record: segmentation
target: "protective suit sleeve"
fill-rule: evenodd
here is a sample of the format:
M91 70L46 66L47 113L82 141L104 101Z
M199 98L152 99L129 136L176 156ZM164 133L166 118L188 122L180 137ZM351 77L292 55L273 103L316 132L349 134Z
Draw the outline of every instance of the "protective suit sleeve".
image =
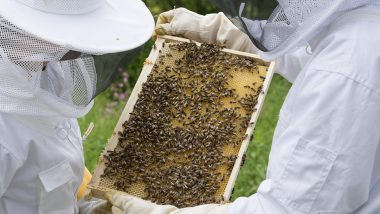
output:
M246 198L238 198L230 209L230 213L249 213L253 214L270 213L352 213L366 202L372 185L371 178L374 172L374 166L380 159L376 156L380 141L380 135L378 123L380 116L380 90L369 83L345 74L332 71L309 70L296 79L297 88L293 88L289 93L289 98L282 108L272 146L266 180L262 182L256 194Z
M6 191L13 177L17 171L22 165L22 161L19 159L0 142L0 199Z
M297 77L298 75L307 63L312 55L307 52L308 47L307 46L303 46L298 48L294 51L283 56L275 60L275 66L274 71L282 76L290 82L293 83Z

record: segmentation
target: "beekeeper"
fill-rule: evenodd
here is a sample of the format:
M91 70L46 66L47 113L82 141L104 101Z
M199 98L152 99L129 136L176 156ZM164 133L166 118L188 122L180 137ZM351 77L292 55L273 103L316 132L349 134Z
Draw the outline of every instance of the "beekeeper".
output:
M79 191L85 169L81 134L76 118L84 116L91 108L93 104L92 100L110 81L111 72L96 73L92 55L120 52L134 49L146 42L151 36L154 29L154 20L144 3L138 0L0 0L0 214L67 214L93 212L99 201L87 202L77 200Z
M223 9L228 18L222 13L202 16L182 8L169 11L160 15L156 28L156 34L167 34L183 36L196 41L226 44L230 48L258 53L266 60L275 60L277 64L277 71L293 84L283 105L273 139L266 179L261 184L256 193L248 197L242 197L229 204L219 205L205 205L192 208L178 209L172 206L161 206L129 196L113 195L114 208L126 214L133 214L232 213L240 214L249 213L255 214L312 213L356 213L371 214L380 213L380 50L380 1L376 0L293 1L279 0L279 4L268 21L249 20L249 13L243 8L249 8L254 1L247 1L241 5L231 0L213 0Z

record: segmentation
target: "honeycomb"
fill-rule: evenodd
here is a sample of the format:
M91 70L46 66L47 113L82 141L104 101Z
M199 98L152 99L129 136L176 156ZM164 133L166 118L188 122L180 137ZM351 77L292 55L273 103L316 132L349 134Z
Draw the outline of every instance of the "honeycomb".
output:
M236 113L240 115L246 115L249 120L244 128L239 118L230 122L236 125L237 135L224 136L227 138L234 138L236 143L229 143L222 145L222 157L236 157L239 152L241 144L247 134L247 128L252 125L250 122L253 114L257 111L255 108L246 109L242 107L241 100L250 95L257 97L260 92L268 70L268 66L257 59L254 67L234 66L227 68L228 79L225 85L226 88L235 92L235 96L229 97L223 97L219 99L222 105L219 109L235 109ZM160 76L167 67L173 68L178 67L178 61L184 57L185 51L172 48L179 42L165 42L161 47L154 47L155 51L159 51L159 57L154 63L154 68L149 76L151 77ZM101 191L117 190L126 192L129 194L142 198L152 200L146 192L146 184L141 180L128 184L128 189L123 189L117 188L116 183L123 179L123 175L118 175L112 176L105 175L101 176L97 189ZM227 184L230 178L232 168L225 164L221 164L215 168L215 173L219 173L222 178L214 180L218 187L217 191L214 191L213 201L206 201L208 203L212 202L217 203L223 201L223 194L225 193ZM186 152L174 152L169 154L169 160L153 167L164 170L174 165L182 164L184 165L189 164L185 155ZM174 127L184 127L186 123L190 120L185 117L180 119L173 117L171 124ZM178 207L191 206L205 203L205 201L197 201L193 203L178 204L174 203ZM189 83L199 81L199 78L185 77L181 77L182 73L176 74L181 78L187 78L183 81ZM226 63L234 65L234 60L242 57L229 53L225 53L231 57L227 58L232 61ZM162 199L161 201L153 200L155 202L162 204L173 204L173 202ZM191 114L189 108L183 110L187 115ZM115 151L121 150L120 145L116 145ZM202 105L201 113L204 114L206 110ZM185 92L191 97L192 91ZM211 81L210 77L205 80ZM108 163L113 160L107 159ZM222 62L214 64L217 66ZM170 105L174 105L172 102Z

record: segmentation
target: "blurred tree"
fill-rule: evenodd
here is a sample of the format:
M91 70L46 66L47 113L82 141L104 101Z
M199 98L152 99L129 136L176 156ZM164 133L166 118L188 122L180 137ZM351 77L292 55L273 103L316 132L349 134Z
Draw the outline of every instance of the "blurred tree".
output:
M153 14L153 15L157 15L162 12L175 8L184 7L188 9L198 13L203 14L218 12L216 7L213 6L209 1L205 0L165 0L144 0L144 1L150 9Z
M157 15L160 13L174 8L183 7L198 13L201 14L215 13L220 11L216 7L207 0L149 0L144 0L144 1L150 9L153 14ZM250 8L246 8L244 9L250 11L250 14L254 14L253 17L260 19L267 19L277 4L277 0L250 0L253 2Z

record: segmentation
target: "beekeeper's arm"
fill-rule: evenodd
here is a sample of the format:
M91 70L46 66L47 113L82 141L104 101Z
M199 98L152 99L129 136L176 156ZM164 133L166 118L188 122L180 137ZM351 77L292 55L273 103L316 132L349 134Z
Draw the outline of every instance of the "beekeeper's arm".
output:
M228 48L245 52L256 53L256 55L259 51L253 44L247 35L241 31L222 13L202 15L195 13L184 8L179 8L165 12L159 15L155 30L155 35L171 35L184 37L196 41L216 44L224 46ZM286 55L276 60L275 72L280 74L291 82L293 82L301 69L308 60L310 56L307 52L307 46L301 47ZM262 32L262 30L266 23L266 21L251 20L244 19L250 33L260 39Z

